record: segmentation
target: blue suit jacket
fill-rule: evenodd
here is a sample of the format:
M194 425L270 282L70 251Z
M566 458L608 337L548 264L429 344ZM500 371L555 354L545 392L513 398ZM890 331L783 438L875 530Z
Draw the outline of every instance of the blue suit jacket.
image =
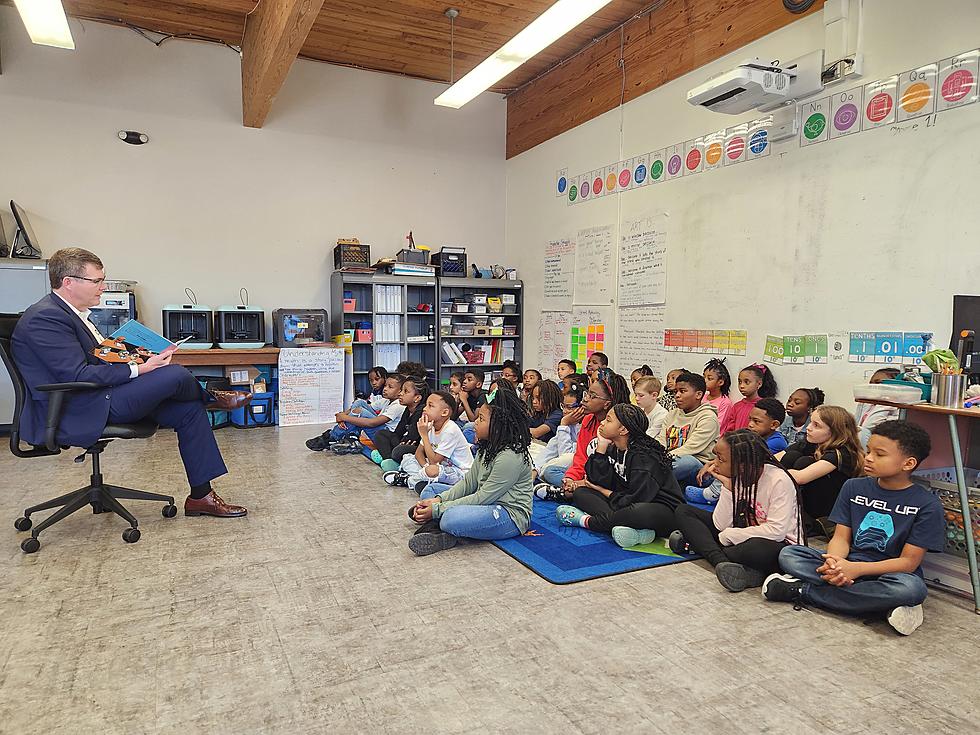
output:
M87 448L99 439L107 422L112 387L128 382L131 378L129 365L105 363L90 353L97 341L78 315L56 295L48 294L25 311L12 334L13 358L27 385L28 393L19 428L22 438L33 445L43 444L48 405L48 394L38 391L36 385L80 381L97 383L105 388L78 392L66 398L57 437L60 444Z

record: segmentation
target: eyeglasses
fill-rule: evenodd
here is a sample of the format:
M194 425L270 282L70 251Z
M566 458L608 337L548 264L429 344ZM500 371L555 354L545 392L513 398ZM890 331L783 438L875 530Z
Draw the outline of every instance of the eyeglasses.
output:
M608 398L602 395L591 390L586 390L583 394L583 398L586 400L590 400L596 398L603 400L609 400Z
M79 280L83 280L97 285L100 285L106 281L106 277L95 279L87 277L81 276L72 276L68 276L68 277Z

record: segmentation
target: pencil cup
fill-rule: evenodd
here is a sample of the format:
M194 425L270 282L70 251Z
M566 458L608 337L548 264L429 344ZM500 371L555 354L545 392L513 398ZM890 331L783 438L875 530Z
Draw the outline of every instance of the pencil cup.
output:
M938 406L949 408L962 408L964 400L964 395L967 385L967 375L961 374L934 374L932 378L931 403Z

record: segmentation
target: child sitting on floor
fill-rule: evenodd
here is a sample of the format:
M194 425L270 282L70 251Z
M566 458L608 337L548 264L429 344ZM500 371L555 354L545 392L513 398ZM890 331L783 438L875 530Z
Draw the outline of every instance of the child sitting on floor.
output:
M662 391L658 401L667 411L673 410L676 406L675 397L675 381L677 376L687 372L685 368L680 368L669 371L666 375Z
M899 409L891 406L883 406L858 403L855 412L855 418L862 447L866 447L872 431L876 426L886 421L899 419ZM897 378L901 371L893 367L887 367L876 370L872 375L869 381L870 384L879 384L886 380Z
M812 411L824 403L825 397L824 393L820 388L799 388L791 394L785 405L786 417L779 431L784 437L789 445L805 439L806 429L809 423Z
M420 441L417 424L420 419L430 391L425 381L415 375L405 378L398 401L406 408L395 430L381 429L374 436L375 449L369 457L385 471L397 470L404 455L415 452Z
M563 359L558 362L556 368L557 382L561 388L563 383L563 382L566 377L577 373L577 365L572 359Z
M460 537L484 540L504 539L521 535L527 531L532 507L531 470L528 449L531 440L527 425L526 407L515 392L500 391L488 396L488 401L477 410L476 433L479 449L475 460L463 479L451 487L447 484L433 483L423 490L419 502L409 510L410 518L421 525L409 541L409 548L419 556L451 548Z
M590 382L595 380L596 371L602 368L608 368L609 362L607 355L602 352L594 352L589 357L586 366L586 373Z
M553 438L549 441L545 449L534 458L534 467L532 471L532 478L536 483L539 479L546 486L559 486L565 473L573 461L577 439L585 413L581 406L582 398L584 391L580 384L575 383L562 394L562 418ZM541 497L545 497L547 491L543 489Z
M404 378L397 374L391 374L386 378L383 396L388 402L378 414L360 407L357 411L339 412L335 414L336 426L317 437L307 440L306 444L312 451L320 451L329 448L339 453L352 453L361 451L360 437L362 433L369 441L377 431L384 427L395 430L405 408L397 401Z
M637 383L641 378L646 377L653 376L653 372L649 365L644 364L640 367L632 371L630 375L631 387L635 390Z
M778 391L778 386L770 370L766 365L754 364L740 370L738 378L738 388L743 398L733 405L726 424L721 426L721 432L738 429L747 428L748 424L748 418L752 408L760 398L775 397Z
M472 464L473 458L469 445L455 421L455 400L447 391L438 391L429 395L417 426L421 440L414 454L403 455L399 470L386 471L383 478L389 485L408 486L419 492L429 483L436 481L451 484L459 481Z
M703 466L713 458L712 449L719 435L719 428L716 408L709 403L701 403L706 388L702 375L686 372L674 378L676 407L669 411L657 440L667 449L674 461L673 471L681 487L692 485Z
M714 358L707 362L703 371L706 387L706 392L702 400L706 403L710 403L716 407L718 413L719 427L727 426L733 403L729 395L732 381L730 374L725 364L725 358L720 359Z
M634 394L635 402L644 412L648 420L648 427L647 434L654 439L658 437L666 420L668 412L658 401L661 391L661 385L660 380L652 375L639 378L634 384Z
M684 502L672 470L670 458L662 446L647 435L648 421L641 407L623 403L613 406L600 425L595 452L589 458L585 467L587 483L575 489L570 505L560 505L555 512L561 525L582 527L597 532L610 533L617 544L623 548L652 543L657 536L665 537L676 529L675 509Z
M872 430L864 466L866 477L846 481L829 518L837 525L825 553L803 546L791 546L781 551L778 561L784 574L774 574L765 581L763 592L765 599L813 605L830 611L857 616L882 615L899 634L910 635L923 621L922 603L928 594L920 566L927 551L942 552L945 538L944 510L938 496L912 481L911 474L932 450L929 436L920 426L898 420L881 423Z
M776 455L776 459L788 470L801 489L801 505L813 535L828 534L828 529L822 520L829 515L835 504L841 488L845 481L860 475L864 464L864 453L858 438L856 426L850 413L841 407L823 405L814 411L807 429L806 441L795 443ZM813 521L819 522L820 528L813 525Z
M502 364L501 374L501 378L511 383L515 390L519 390L520 384L522 377L522 372L519 364L513 360L507 360Z
M800 543L803 538L795 483L789 475L774 459L760 436L746 429L723 434L714 447L714 472L725 488L713 512L688 505L680 506L677 511L678 530L669 537L669 547L676 553L699 553L714 567L717 579L728 590L734 592L762 585L768 575L777 569L780 551L789 543Z
M543 380L541 373L535 369L528 369L524 371L521 393L521 398L525 401L529 408L531 407L533 387Z
M529 426L532 439L544 442L550 441L555 435L563 417L561 405L562 397L557 385L549 381L537 383L532 390L531 405L531 413L529 421Z
M785 410L780 402L773 398L761 398L751 410L748 429L758 435L765 441L770 452L775 453L780 452L786 448L786 441L778 430L785 416ZM716 461L714 460L706 465L697 476L698 485L685 487L685 499L690 502L714 505L724 491L722 483L714 474L716 469ZM709 487L702 487L709 478L714 478Z

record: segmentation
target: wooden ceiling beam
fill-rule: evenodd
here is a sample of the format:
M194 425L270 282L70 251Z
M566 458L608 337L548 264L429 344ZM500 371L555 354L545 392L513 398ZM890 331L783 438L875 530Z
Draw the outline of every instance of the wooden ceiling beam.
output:
M323 5L324 0L260 0L255 10L246 17L244 37L242 45L242 76L243 122L246 127L261 128L282 85L293 63L296 59Z

